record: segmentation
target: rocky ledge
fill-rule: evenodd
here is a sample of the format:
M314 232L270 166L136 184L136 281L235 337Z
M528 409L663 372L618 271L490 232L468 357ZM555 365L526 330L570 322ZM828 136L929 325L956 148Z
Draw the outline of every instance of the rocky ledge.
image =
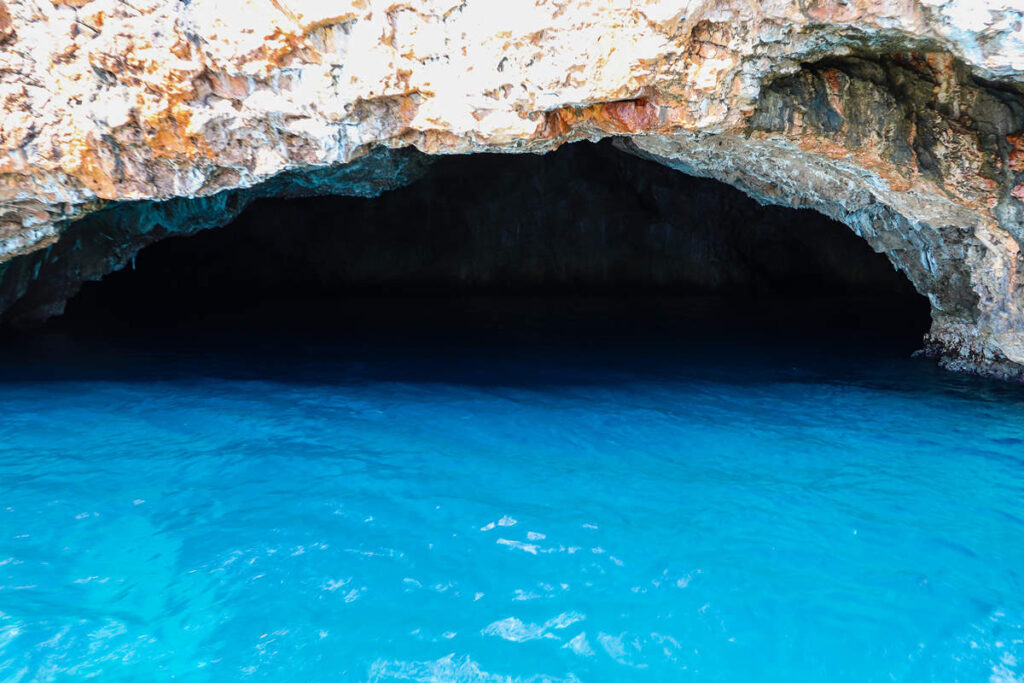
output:
M623 1L475 0L398 4L373 0L0 0L0 309L7 320L54 316L83 282L124 266L140 248L164 236L225 224L256 196L330 193L371 196L409 182L426 171L429 155L478 152L544 152L574 140L616 137L618 147L687 173L724 180L766 203L813 208L843 222L901 270L932 305L932 324L924 348L947 368L1007 378L1024 378L1024 308L1021 243L1024 233L1024 7L1016 0L746 0Z

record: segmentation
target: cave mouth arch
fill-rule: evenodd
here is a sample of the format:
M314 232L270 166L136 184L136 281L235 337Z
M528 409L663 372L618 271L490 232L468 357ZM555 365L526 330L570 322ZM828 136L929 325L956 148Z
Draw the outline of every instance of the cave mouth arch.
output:
M719 302L701 309L721 319L758 311L784 323L891 330L918 345L929 323L928 303L898 270L847 227L815 211L761 205L741 191L717 181L693 177L620 151L606 142L569 144L545 155L481 154L432 158L422 179L372 198L337 196L258 199L225 227L165 239L141 250L127 267L85 285L54 324L65 329L172 324L249 311L258 317L270 302L312 316L341 300L421 301L401 308L406 318L456 298L580 300L615 302L594 315L620 315L644 300L644 310L657 317L655 301L701 298ZM825 299L837 314L815 323ZM505 312L509 319L523 314L521 305ZM507 306L488 305L492 313Z

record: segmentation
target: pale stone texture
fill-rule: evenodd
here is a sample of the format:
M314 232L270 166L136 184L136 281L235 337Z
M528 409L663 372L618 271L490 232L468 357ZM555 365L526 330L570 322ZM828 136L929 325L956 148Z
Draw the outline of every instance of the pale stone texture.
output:
M1024 187L1024 4L1014 0L593 0L477 0L409 3L299 0L8 0L0 3L0 214L0 308L27 313L26 292L41 288L50 294L32 296L37 317L57 312L79 282L123 265L135 250L169 232L187 232L227 221L234 211L197 215L195 207L219 204L181 200L159 210L161 229L152 229L153 200L209 197L228 191L244 207L246 188L296 187L296 174L367 158L336 183L302 184L309 191L365 194L402 183L406 161L374 152L379 147L413 147L430 154L481 151L544 151L574 139L622 135L621 147L688 172L720 178L765 201L817 208L847 223L900 268L932 303L934 323L925 347L952 368L1018 378L1024 367L1024 313L1020 249ZM137 235L129 225L106 243L73 221L125 200L141 200ZM267 182L285 171L292 173L282 186ZM101 214L87 228L102 233ZM368 190L359 172L378 183Z

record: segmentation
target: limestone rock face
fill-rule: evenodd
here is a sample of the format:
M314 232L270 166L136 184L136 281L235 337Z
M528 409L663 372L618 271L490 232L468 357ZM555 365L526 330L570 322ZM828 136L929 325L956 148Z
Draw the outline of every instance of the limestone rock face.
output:
M123 266L139 248L165 235L224 224L256 195L313 193L374 194L407 182L423 170L421 153L542 152L574 140L616 136L620 147L689 173L721 179L764 201L817 209L844 222L892 261L931 302L934 322L925 347L951 368L1007 377L1024 376L1024 303L1020 248L1024 233L1024 5L1018 0L471 0L404 4L366 0L0 0L0 307L9 317L54 315L81 282Z

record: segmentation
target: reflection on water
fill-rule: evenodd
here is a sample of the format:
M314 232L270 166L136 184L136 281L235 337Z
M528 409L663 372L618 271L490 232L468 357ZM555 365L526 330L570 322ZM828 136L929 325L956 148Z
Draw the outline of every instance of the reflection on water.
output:
M949 374L907 356L917 338L868 314L858 324L829 328L830 309L789 312L762 305L711 316L706 302L663 305L474 301L443 307L427 302L387 307L380 301L322 311L332 324L305 326L280 315L105 335L56 330L6 340L0 364L0 680L183 680L560 681L679 680L1020 681L1024 663L1024 391Z

